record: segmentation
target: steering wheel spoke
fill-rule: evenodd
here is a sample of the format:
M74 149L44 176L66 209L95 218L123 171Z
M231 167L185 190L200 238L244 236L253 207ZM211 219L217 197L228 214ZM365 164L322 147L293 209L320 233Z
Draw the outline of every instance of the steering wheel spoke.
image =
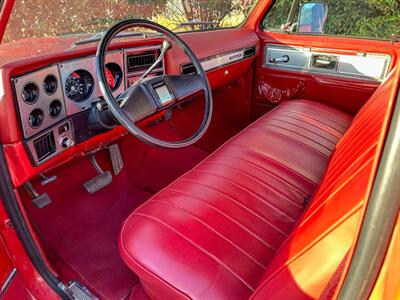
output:
M176 101L181 101L200 93L204 90L202 82L200 77L197 73L192 75L173 75L165 76L166 81L167 80L174 91Z
M145 118L150 116L155 113L158 109L157 105L153 97L149 92L147 88L142 84L136 84L138 85L133 85L117 98L117 102L126 115L135 123Z

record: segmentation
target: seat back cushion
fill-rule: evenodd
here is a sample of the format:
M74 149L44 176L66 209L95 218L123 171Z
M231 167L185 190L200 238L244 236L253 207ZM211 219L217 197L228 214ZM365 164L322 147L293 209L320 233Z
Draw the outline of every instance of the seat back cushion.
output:
M367 200L370 194L383 146L394 102L398 84L398 72L393 71L391 76L378 88L371 98L355 117L350 127L342 139L337 145L322 181L307 209L291 234L278 251L266 270L252 299L317 299L325 297L330 298L335 292L335 286L331 289L332 277L343 270L346 259L346 253L351 254L351 250L359 230Z

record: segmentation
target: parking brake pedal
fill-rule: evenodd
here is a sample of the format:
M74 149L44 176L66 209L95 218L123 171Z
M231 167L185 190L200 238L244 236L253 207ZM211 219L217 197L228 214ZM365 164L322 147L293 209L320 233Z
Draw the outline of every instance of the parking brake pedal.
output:
M112 176L110 172L111 171L103 171L97 162L94 156L94 154L91 154L90 157L92 164L96 170L96 171L100 174L95 177L91 179L83 184L84 188L90 193L92 194L107 186L112 183Z
M46 206L51 203L51 200L48 194L47 193L41 194L38 193L34 188L30 182L29 181L25 183L24 184L24 188L26 189L33 199L32 201L36 207L37 207L40 209Z

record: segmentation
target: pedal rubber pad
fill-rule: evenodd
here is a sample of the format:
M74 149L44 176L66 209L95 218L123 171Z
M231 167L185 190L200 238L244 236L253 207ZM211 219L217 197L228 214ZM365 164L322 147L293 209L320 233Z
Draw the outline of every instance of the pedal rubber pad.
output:
M76 281L71 281L70 283L69 281L67 288L67 292L71 297L74 300L99 300L87 287L83 285Z
M91 179L83 184L84 188L90 193L92 194L107 186L112 183L112 176L110 172L111 171L106 171Z
M40 209L46 206L51 203L51 200L48 194L46 193L45 193L38 196L32 200L36 207Z
M118 144L114 144L109 147L109 151L113 168L114 174L117 175L120 173L124 165L124 164L120 150Z

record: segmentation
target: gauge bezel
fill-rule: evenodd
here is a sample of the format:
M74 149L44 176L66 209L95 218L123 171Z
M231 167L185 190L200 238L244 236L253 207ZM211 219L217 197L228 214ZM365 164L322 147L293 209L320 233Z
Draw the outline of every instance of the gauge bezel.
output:
M48 114L50 118L55 119L56 119L61 115L63 108L61 100L57 99L55 99L51 101L48 108ZM56 115L52 115L51 112L51 108L54 103L57 103L55 102L59 103L60 107L59 105L59 110L58 110Z
M43 81L42 87L45 94L49 96L50 96L54 95L57 91L58 87L58 81L57 77L53 74L49 73L51 74L46 75L46 76ZM48 92L45 87L46 81L49 77L52 77L54 79L55 85L54 89L52 91Z
M108 62L105 66L107 70L109 70L112 74L115 80L116 80L114 87L112 88L110 87L113 92L119 89L124 79L124 73L122 68L118 63L114 62L110 61L112 62ZM116 72L120 73L118 78L116 79L116 75L115 71ZM113 69L116 67L118 69Z
M21 94L21 98L25 104L31 105L36 104L40 97L40 89L37 83L32 81L28 81L30 82L25 83L23 87L22 86ZM24 92L25 88L29 85L35 86L37 93L37 94L34 100L32 101L27 101L24 96Z
M34 129L40 128L43 124L45 120L45 115L42 109L38 108L36 108L32 110L28 117L28 123L31 128ZM40 112L41 118L41 120L39 124L35 126L31 124L31 123L30 119L32 115L35 111L36 111Z
M72 101L76 103L80 103L85 101L90 98L93 93L95 85L95 83L93 75L88 71L84 69L78 69L71 72L70 73L65 80L64 89L65 96ZM83 97L82 97L76 99L72 98L68 95L67 87L67 83L70 77L73 76L73 73L79 74L80 76L84 75L87 79L81 78L84 80L86 91ZM91 82L90 81L90 86L88 89L88 84L87 80L88 78Z

